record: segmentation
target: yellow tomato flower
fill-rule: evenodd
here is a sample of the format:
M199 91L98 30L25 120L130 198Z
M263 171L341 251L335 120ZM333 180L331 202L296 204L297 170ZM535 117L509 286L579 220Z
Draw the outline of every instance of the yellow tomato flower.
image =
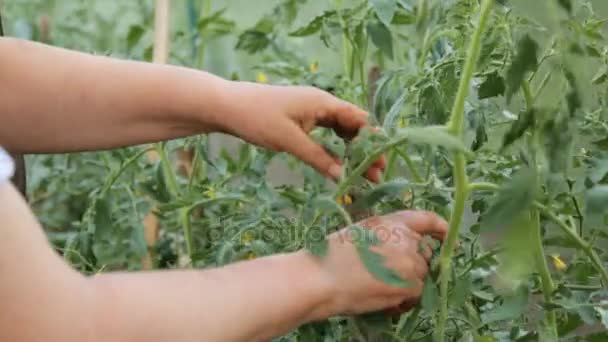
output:
M352 197L349 195L347 194L343 196L342 197L337 199L337 203L340 205L343 205L352 204Z
M254 235L252 232L248 231L241 234L241 242L244 243L249 243L253 241L254 239Z
M405 118L400 118L399 123L399 127L402 128L406 128L409 124L408 120Z
M256 258L257 258L257 257L256 253L252 252L250 252L246 255L246 259L248 260L252 260Z
M317 73L319 69L319 63L320 62L316 61L312 63L311 63L309 67L310 72L313 73Z
M203 195L210 199L215 199L217 196L216 190L212 187L208 187L206 191L203 192Z
M268 83L268 78L266 74L262 72L258 72L256 79L257 83L261 83L264 84Z
M566 263L561 259L559 255L555 254L553 255L551 255L552 260L554 265L556 269L560 271L564 271L568 267Z

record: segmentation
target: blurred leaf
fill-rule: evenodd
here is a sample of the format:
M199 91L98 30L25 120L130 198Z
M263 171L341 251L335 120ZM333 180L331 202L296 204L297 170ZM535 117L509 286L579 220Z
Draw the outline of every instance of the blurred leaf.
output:
M431 277L427 277L424 284L423 292L421 300L421 306L423 310L430 314L434 313L439 307L440 301L439 294L436 283Z
M608 185L598 185L588 191L586 195L586 205L585 222L588 227L593 229L605 227L604 219L608 211Z
M324 21L329 18L337 14L337 11L327 11L322 14L316 17L310 22L304 26L297 29L289 34L290 36L295 37L304 37L312 35L320 31L323 26Z
M384 55L390 59L394 59L394 54L393 41L392 34L388 27L380 22L372 22L367 25L367 30L373 43Z
M501 188L489 209L482 215L481 224L482 230L494 230L503 227L511 226L532 204L535 199L537 192L537 186L536 175L534 171L528 168L520 170L505 184Z
M452 135L442 126L428 126L426 127L419 127L405 128L397 130L395 136L391 141L407 138L407 141L413 144L417 144L435 146L446 148L446 149L456 151L467 152L467 149L462 140Z
M490 309L482 313L481 317L483 324L490 324L495 322L516 319L523 315L528 306L528 287L521 286L518 290L504 298L502 305Z
M571 13L573 8L571 0L557 0L558 4L569 13Z
M388 132L390 132L397 127L396 123L397 119L400 115L404 105L406 98L407 93L403 92L399 97L392 105L385 117L383 124L383 128Z
M389 27L394 18L397 7L397 0L370 0L372 6L378 17L382 22L385 26Z
M129 29L127 37L127 48L129 51L133 49L139 42L141 38L145 32L145 30L142 26L138 25L134 25L129 28Z
M517 140L523 136L526 131L535 126L536 122L536 112L537 110L533 108L532 110L526 111L521 112L517 119L511 126L503 138L502 147L504 149L512 144Z
M383 199L390 196L402 196L406 188L410 188L410 182L405 179L395 179L381 184L376 186L361 196L357 198L353 206L356 209L360 209L367 208L371 207L376 204Z
M499 96L504 94L505 90L505 86L504 79L496 72L492 72L494 73L489 74L479 88L479 99L485 99Z
M507 71L506 80L506 93L507 103L511 100L513 95L518 91L527 73L536 70L537 66L537 56L538 44L529 35L525 35L517 44L517 51Z

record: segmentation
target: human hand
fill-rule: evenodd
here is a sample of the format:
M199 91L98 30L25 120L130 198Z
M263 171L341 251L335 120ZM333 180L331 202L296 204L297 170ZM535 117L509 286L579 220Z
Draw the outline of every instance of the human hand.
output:
M226 114L222 116L222 121L219 125L221 130L240 137L249 142L272 150L290 153L308 164L321 173L337 180L341 174L341 161L335 158L322 147L311 139L308 134L314 127L319 126L333 129L343 138L352 138L358 133L359 129L367 125L367 113L352 104L339 99L324 91L311 87L274 86L243 82L229 82L227 95L231 97L224 102L229 103ZM386 161L381 157L366 173L367 178L378 183Z
M411 287L401 288L388 285L374 278L361 262L355 246L350 238L348 228L331 235L328 255L323 260L321 266L332 285L331 303L326 306L325 317L341 314L358 314L383 310L402 311L408 310L418 303L422 293L424 280L428 273L428 266L432 256L432 251L429 246L420 246L423 236L428 235L442 242L447 233L448 223L434 213L422 211L401 211L385 216L368 218L358 224L373 230L381 241L381 245L372 247L373 251L384 256L385 266L393 270L403 279L413 284Z

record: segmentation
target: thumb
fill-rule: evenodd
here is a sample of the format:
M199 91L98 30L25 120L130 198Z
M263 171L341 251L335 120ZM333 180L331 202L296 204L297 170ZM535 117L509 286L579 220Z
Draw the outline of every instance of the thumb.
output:
M339 162L330 155L323 147L312 140L300 127L293 123L286 135L290 137L290 142L286 144L284 150L289 153L295 156L315 169L319 172L334 179L340 179L342 167Z

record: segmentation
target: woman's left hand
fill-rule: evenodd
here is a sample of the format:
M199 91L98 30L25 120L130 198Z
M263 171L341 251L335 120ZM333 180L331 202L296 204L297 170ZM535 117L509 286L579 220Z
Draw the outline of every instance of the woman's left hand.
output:
M323 174L335 179L340 178L342 162L334 157L307 134L315 127L320 126L330 128L344 138L351 138L357 135L359 129L367 125L367 113L351 103L341 100L322 90L312 87L275 86L243 82L229 82L227 93L227 112L223 116L219 125L222 130L257 145L277 151L290 153L308 164ZM367 178L375 182L380 181L381 173L385 166L385 160L381 157L366 173Z

